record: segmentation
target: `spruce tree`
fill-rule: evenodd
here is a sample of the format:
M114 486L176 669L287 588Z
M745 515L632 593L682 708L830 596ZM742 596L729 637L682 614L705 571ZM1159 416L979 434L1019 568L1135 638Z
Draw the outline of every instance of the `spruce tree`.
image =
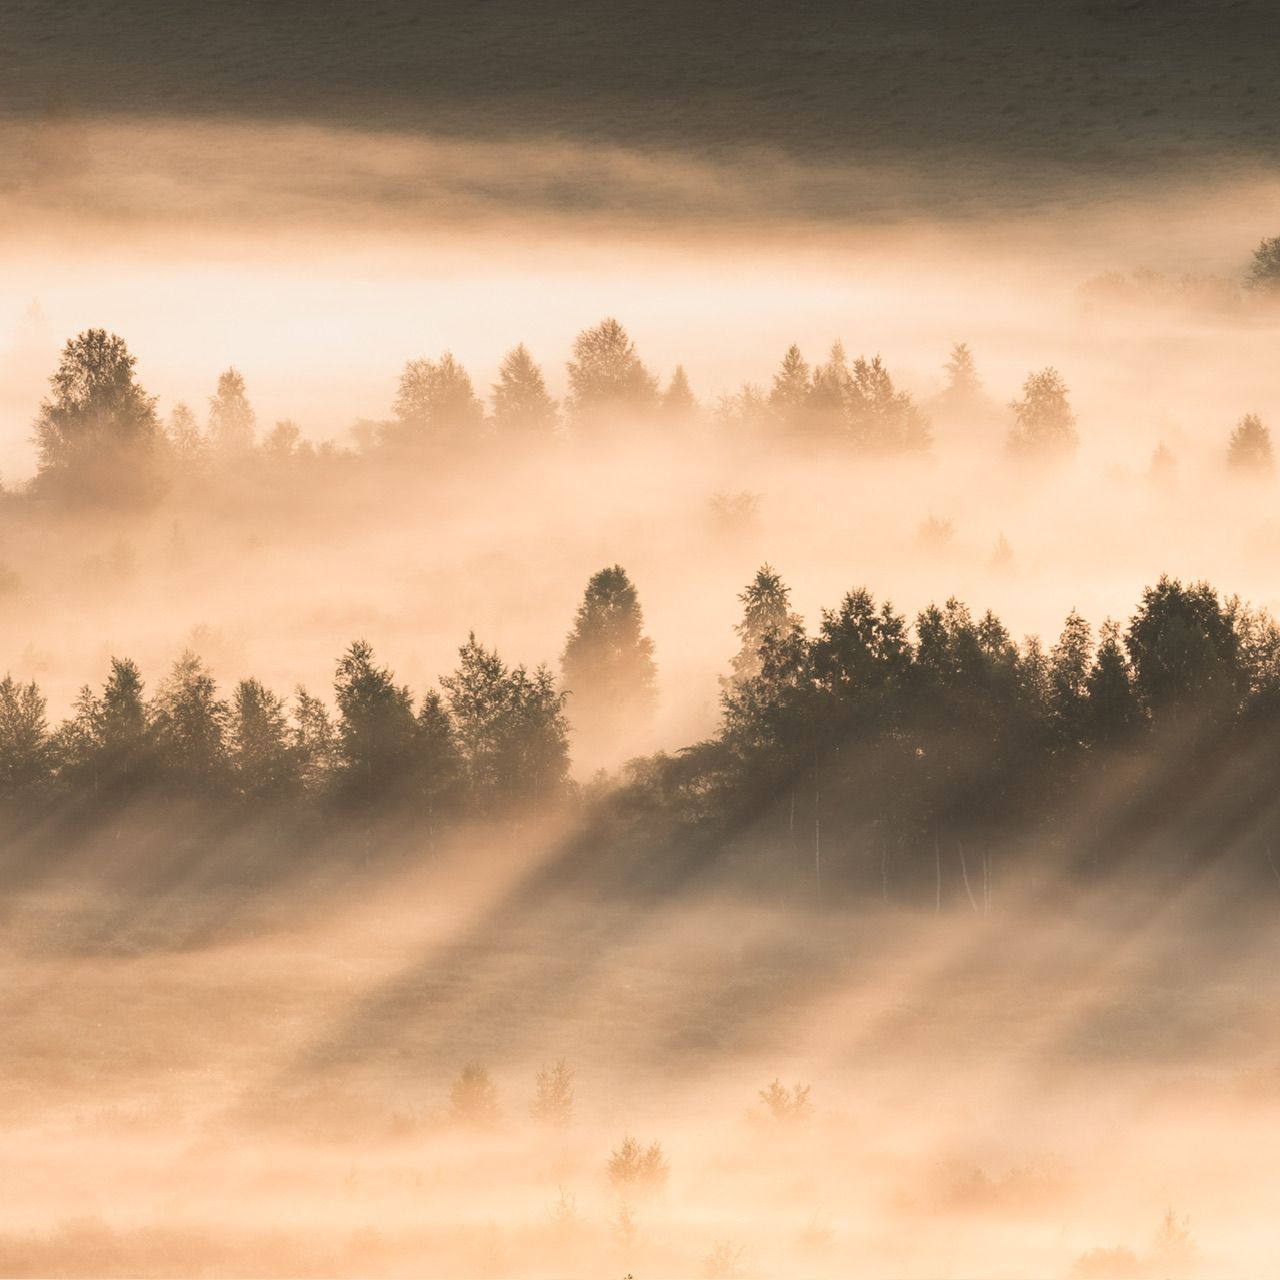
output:
M1247 414L1233 431L1228 443L1227 454L1227 466L1237 473L1263 477L1272 475L1274 468L1274 452L1269 430L1256 414Z
M492 420L501 440L508 445L549 441L554 435L558 421L557 403L548 393L542 373L524 345L520 344L503 359L499 372L499 379L492 389Z
M621 565L615 565L599 571L590 578L560 659L564 686L569 694L569 718L589 754L607 748L612 737L630 738L649 719L656 701L656 669L653 659L654 643L644 632L643 616L636 589Z

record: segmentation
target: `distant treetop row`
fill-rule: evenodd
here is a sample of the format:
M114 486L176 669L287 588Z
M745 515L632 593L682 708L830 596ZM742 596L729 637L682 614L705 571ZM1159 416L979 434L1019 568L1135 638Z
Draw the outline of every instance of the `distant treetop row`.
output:
M567 367L568 393L562 406L549 393L541 370L522 343L503 358L487 412L467 371L450 353L405 364L389 418L357 423L353 431L359 455L438 458L492 445L511 450L544 447L563 437L582 443L616 438L630 427L664 427L675 434L709 426L734 442L888 455L924 453L932 443L930 418L907 391L898 389L879 355L850 360L838 341L821 364L811 365L795 344L786 351L767 391L751 384L719 397L710 413L698 404L682 366L677 366L664 391L621 324L608 317L577 335ZM276 465L342 454L333 444L313 446L291 420L279 421L262 438L243 378L233 367L220 375L203 428L189 405L178 403L165 423L135 377L135 360L121 336L90 328L67 342L34 425L40 461L34 493L89 501L144 502L160 493L171 479L198 476L252 458ZM1066 381L1049 366L1026 377L1020 396L1009 403L1008 450L1017 458L1060 457L1074 452L1079 439ZM958 343L946 364L947 384L930 408L947 420L989 418L1002 411L985 393L968 345ZM1268 430L1255 415L1246 415L1230 441L1228 461L1244 470L1271 472L1273 451ZM1167 469L1172 458L1161 445L1152 470Z

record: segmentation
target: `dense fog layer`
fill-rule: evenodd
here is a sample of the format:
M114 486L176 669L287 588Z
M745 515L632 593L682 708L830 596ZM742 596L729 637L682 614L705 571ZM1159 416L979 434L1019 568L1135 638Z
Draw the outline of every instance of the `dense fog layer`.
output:
M9 129L0 268L0 667L48 700L37 787L17 786L18 734L4 721L3 1147L12 1185L0 1219L4 1274L1169 1276L1254 1274L1276 1251L1269 1201L1276 1122L1274 761L1276 476L1239 448L1280 421L1275 301L1243 284L1275 183L1250 174L1041 200L1016 183L988 210L907 167L852 173L783 161L758 169L575 145L463 144L275 127L53 121ZM972 816L990 797L862 795L865 761L902 745L905 761L982 755L981 735L914 746L929 707L916 701L880 735L769 773L768 740L738 774L716 762L771 651L748 643L743 592L773 565L808 638L853 588L894 603L922 668L921 614L953 597L1008 629L988 646L1023 681L1075 611L1123 627L1148 749L1080 732L1053 746L1016 821ZM356 793L347 697L368 676L423 733L432 689L460 725L459 649L472 633L564 705L568 778L518 807L429 793ZM171 779L177 681L166 674L190 649L226 696L251 675L283 697L304 683L339 727L319 783L299 765L269 805L244 784L244 708L224 709L206 791L121 789L83 740L107 719L112 658L138 663L157 777ZM75 335L101 328L124 339L157 417L157 482L128 501L75 498L48 438ZM624 569L656 672L640 700L589 732L563 656L589 581ZM796 343L807 389L879 355L914 443L900 449L792 432L776 387ZM1241 644L1228 713L1204 710L1224 667L1192 663L1189 702L1154 698L1166 631L1146 669L1132 623L1163 574L1219 592L1185 597ZM590 425L567 363L605 317L619 318L654 386ZM554 430L518 443L491 424L505 356L524 342L561 411ZM1029 458L1014 445L1033 376L1055 368L1079 446ZM429 440L408 394L451 352L479 396ZM254 411L243 448L218 445L233 401ZM334 673L359 639L392 671ZM956 395L957 343L971 352L980 384ZM679 365L697 404L668 395Z

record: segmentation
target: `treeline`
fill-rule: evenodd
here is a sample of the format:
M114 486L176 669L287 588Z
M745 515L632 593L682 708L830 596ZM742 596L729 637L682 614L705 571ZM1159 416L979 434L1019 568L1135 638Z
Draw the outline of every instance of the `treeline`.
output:
M542 804L562 794L569 773L568 733L563 695L548 668L510 667L471 636L459 651L458 667L418 699L376 660L367 642L354 642L337 662L333 689L335 712L300 685L288 701L252 678L240 681L226 697L200 659L189 651L180 657L150 697L140 671L130 659L115 658L102 688L82 687L70 717L54 728L48 724L45 698L35 682L0 681L0 794L11 815L58 804L82 813L162 798L262 806L333 805L415 815L428 825L464 813L485 817Z
M0 681L0 800L18 820L55 808L89 815L125 802L165 797L223 807L380 815L430 831L462 819L509 817L555 804L581 804L604 849L639 848L648 859L677 847L713 857L740 848L781 876L891 895L942 895L945 866L976 908L989 902L993 857L1035 860L1055 850L1080 868L1106 869L1122 854L1163 841L1192 858L1244 851L1280 881L1272 846L1280 841L1276 782L1280 748L1280 627L1268 613L1166 577L1145 591L1127 624L1106 620L1097 632L1074 610L1054 643L1015 639L992 612L978 616L954 598L909 619L859 589L822 615L812 634L790 607L788 589L774 569L764 566L740 597L739 648L722 680L720 725L714 736L680 752L643 757L581 789L570 781L570 739L597 751L644 723L657 701L655 658L634 585L619 565L592 576L564 647L559 669L511 667L470 636L454 670L417 698L358 641L336 663L332 709L300 687L288 702L250 678L224 696L198 657L185 653L149 697L134 663L117 658L102 689L83 688L67 721L51 728L36 684Z
M613 802L617 813L647 829L708 835L720 849L759 853L764 863L837 890L840 885L878 896L963 894L977 910L990 904L992 859L1048 866L1055 857L1079 869L1104 869L1154 848L1166 862L1246 853L1269 878L1280 879L1271 844L1280 845L1280 628L1269 614L1220 597L1210 586L1163 579L1146 590L1127 625L1108 620L1096 631L1074 610L1047 649L1035 636L1018 643L992 612L977 616L955 598L909 619L862 590L852 591L809 632L789 607L787 587L767 565L742 595L741 648L723 685L721 728L714 737L687 750L633 762Z
M398 465L447 464L470 456L525 455L569 440L586 445L617 438L630 429L682 440L699 428L716 434L734 448L767 446L841 452L856 456L923 454L932 446L931 415L894 382L881 357L849 359L838 342L822 362L812 365L795 345L787 350L767 389L750 384L719 398L710 410L699 404L680 365L663 388L617 320L607 319L577 335L566 369L568 394L562 405L549 394L543 372L522 344L506 355L485 406L465 368L450 354L408 362L401 375L389 418L356 423L354 448L312 444L289 419L261 431L242 374L230 368L220 376L203 420L184 402L162 421L155 401L137 383L134 358L119 335L89 329L67 343L34 426L40 461L31 493L76 505L146 506L172 487L231 486L255 477L277 483L284 474L379 459ZM1006 449L1013 457L1051 459L1070 455L1078 445L1077 424L1065 378L1052 367L1029 374L1018 397L1003 407L987 396L972 353L960 342L946 363L947 383L930 408L944 419L1007 421ZM1269 429L1254 415L1247 415L1227 443L1228 464L1241 471L1268 473L1274 468ZM1153 477L1166 476L1174 460L1162 444L1151 459Z

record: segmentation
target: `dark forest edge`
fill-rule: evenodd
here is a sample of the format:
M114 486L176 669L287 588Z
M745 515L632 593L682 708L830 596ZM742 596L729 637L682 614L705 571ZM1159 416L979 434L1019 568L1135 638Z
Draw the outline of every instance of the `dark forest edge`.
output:
M740 649L722 682L720 723L714 736L680 751L643 757L580 786L570 779L570 740L602 745L652 714L656 668L635 587L619 565L592 576L563 650L560 672L509 665L471 635L438 687L415 695L358 640L336 662L333 708L300 687L289 701L249 678L224 696L198 656L186 652L149 696L136 664L116 657L100 690L84 686L68 719L52 728L37 684L0 681L0 798L12 851L60 847L72 832L89 839L165 829L193 855L217 857L217 846L237 830L280 875L324 842L354 867L376 854L383 835L426 856L447 836L479 823L518 842L522 830L553 813L573 831L565 861L584 875L632 866L652 875L718 867L760 883L939 907L943 896L986 913L996 875L1041 866L1093 878L1152 851L1179 876L1231 859L1270 882L1280 880L1273 849L1280 835L1280 625L1267 613L1165 576L1145 590L1127 625L1107 620L1097 632L1074 610L1051 647L1032 636L1019 644L992 612L977 616L955 598L908 618L854 589L808 633L779 574L765 565L741 594Z

